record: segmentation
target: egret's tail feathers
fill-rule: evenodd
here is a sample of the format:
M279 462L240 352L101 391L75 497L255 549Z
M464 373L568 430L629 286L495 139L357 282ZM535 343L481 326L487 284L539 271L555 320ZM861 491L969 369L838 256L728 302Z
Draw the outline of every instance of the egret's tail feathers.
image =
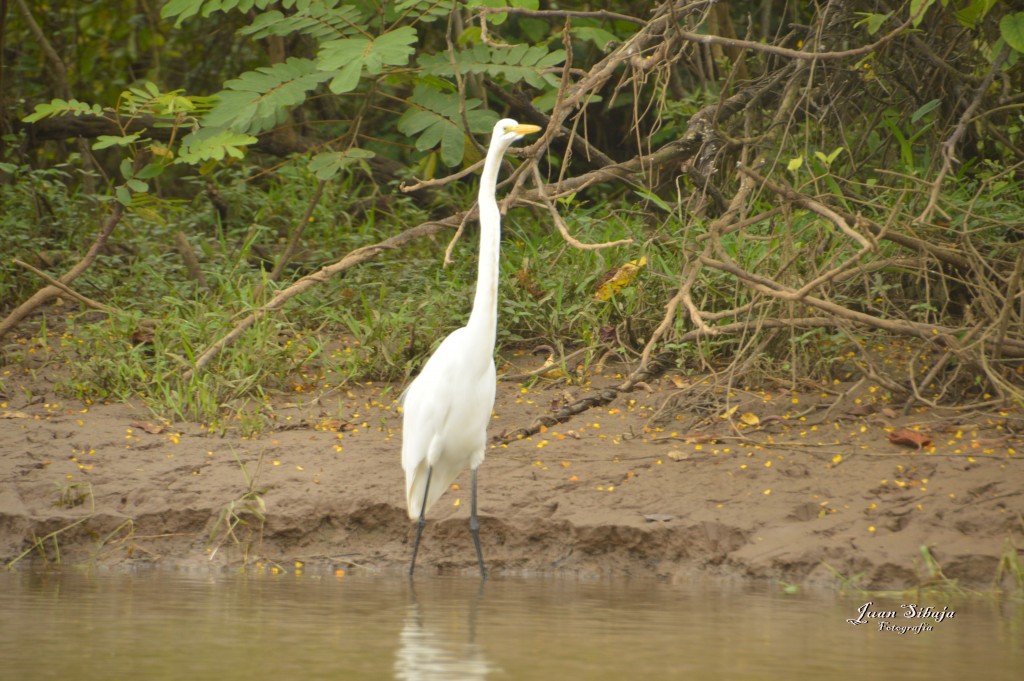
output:
M426 465L421 465L415 470L411 476L407 476L406 493L407 491L407 509L410 519L414 520L418 519L423 509L423 500L427 475Z
M414 520L418 519L423 508L424 492L427 491L426 510L428 511L447 490L461 471L458 467L447 465L443 462L436 463L430 477L429 490L426 490L428 473L426 462L419 464L411 474L407 473L406 485L407 499L407 509L410 519Z

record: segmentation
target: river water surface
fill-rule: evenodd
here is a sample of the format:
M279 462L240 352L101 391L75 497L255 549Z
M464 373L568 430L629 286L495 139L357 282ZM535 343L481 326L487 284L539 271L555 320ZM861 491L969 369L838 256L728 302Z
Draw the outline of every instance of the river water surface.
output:
M493 578L482 584L476 578L418 576L413 585L401 575L268 574L202 573L155 570L131 572L0 572L0 677L6 679L131 680L334 679L551 679L557 681L621 679L784 679L788 681L837 679L985 679L992 681L1024 679L1024 605L1019 600L841 597L831 593L784 594L774 585L670 584L652 581L580 581L562 578ZM922 618L905 618L910 604L947 614Z

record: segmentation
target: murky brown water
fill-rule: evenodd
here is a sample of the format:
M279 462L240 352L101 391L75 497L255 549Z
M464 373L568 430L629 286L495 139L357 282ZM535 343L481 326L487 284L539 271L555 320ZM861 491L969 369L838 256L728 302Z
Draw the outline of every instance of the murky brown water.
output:
M414 590L402 576L268 575L205 575L160 571L124 573L0 573L0 662L6 679L147 679L411 679L777 679L886 678L901 679L1020 679L1024 673L1024 603L976 599L945 601L922 599L917 606L956 612L942 620L903 617L902 601L874 600L860 625L849 624L868 598L840 599L831 594L782 595L771 586L735 587L704 583L681 586L644 581L583 582L563 579L491 579L482 586L475 578L417 577ZM901 626L927 625L918 633L885 629L882 620ZM895 610L898 617L872 617L873 613Z

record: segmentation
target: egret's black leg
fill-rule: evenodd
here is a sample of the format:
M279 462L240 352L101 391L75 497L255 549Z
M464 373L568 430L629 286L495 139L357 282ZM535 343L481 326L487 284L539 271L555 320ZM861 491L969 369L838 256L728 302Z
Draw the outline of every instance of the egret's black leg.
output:
M474 543L482 580L486 579L487 575L482 554L481 544L479 534L479 524L477 516L477 469L473 467L472 472L471 495L471 506L470 525L471 533Z
M413 576L416 559L423 529L425 525L425 511L430 482L432 474L432 466L429 466L423 496L423 500L419 517L412 556L409 571L409 577L412 578Z

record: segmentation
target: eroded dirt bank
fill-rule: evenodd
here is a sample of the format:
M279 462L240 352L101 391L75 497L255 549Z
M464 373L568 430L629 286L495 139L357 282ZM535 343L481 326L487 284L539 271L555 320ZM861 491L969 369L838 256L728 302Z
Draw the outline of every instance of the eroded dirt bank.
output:
M976 588L991 587L1003 556L1024 546L1024 444L1013 428L1018 412L966 415L917 412L901 417L868 393L838 410L813 409L814 396L778 392L734 395L732 418L739 431L723 419L731 404L702 398L700 420L685 403L675 418L664 409L667 392L657 390L617 401L529 439L491 449L479 475L484 554L493 572L685 576L698 572L802 582L836 583L839 574L866 588L907 588L927 580L929 573L921 548L927 546L947 577ZM35 545L19 564L42 560L79 562L237 565L244 560L272 561L285 567L301 561L345 568L398 569L408 561L413 528L404 511L399 453L400 422L386 386L369 386L307 406L279 406L276 432L254 439L211 435L195 424L161 426L146 413L123 405L83 405L53 397L19 397L11 390L0 412L0 562L7 563ZM468 478L465 474L431 511L419 562L421 571L476 569L468 529ZM502 384L491 433L526 425L560 399L564 389L522 391L520 386ZM888 441L891 431L912 426L934 443L920 451ZM574 397L601 386L574 389Z

